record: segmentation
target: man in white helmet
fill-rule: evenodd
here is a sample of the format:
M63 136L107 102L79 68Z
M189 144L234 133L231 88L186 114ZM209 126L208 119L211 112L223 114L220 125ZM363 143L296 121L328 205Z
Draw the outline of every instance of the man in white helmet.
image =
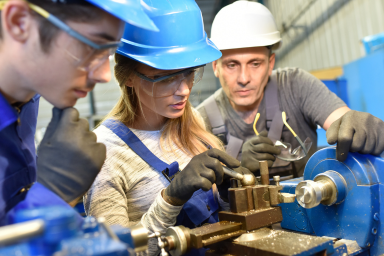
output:
M211 39L222 52L222 57L218 60L213 62L214 75L219 78L222 87L200 105L198 109L204 118L207 127L225 143L227 152L240 160L242 165L254 172L259 171L259 161L267 159L271 176L276 174L302 176L306 162L317 149L317 125L322 126L327 132L328 143L333 144L337 143L337 160L345 161L349 151L370 154L380 154L384 149L384 123L379 119L369 114L350 110L343 101L330 91L322 82L305 71L298 68L286 68L273 70L275 62L275 54L271 52L280 46L281 38L272 14L264 5L254 2L238 1L221 9L214 19L212 26ZM280 148L273 145L279 140L285 143L290 143L293 149L301 146L293 134L283 123L282 112L286 113L288 124L303 142L307 137L313 142L306 157L285 154ZM261 133L256 137L253 125L257 113L261 113L255 129Z

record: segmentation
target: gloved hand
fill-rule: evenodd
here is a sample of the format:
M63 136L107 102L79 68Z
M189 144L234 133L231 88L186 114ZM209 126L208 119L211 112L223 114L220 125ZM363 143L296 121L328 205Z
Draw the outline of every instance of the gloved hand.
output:
M345 161L348 155L348 152L358 152L364 154L369 154L378 155L382 153L384 149L384 122L380 119L368 113L350 110L337 120L333 122L326 132L327 141L330 145L337 143L336 151L337 153L337 160L341 161Z
M233 178L225 174L223 180L223 182L219 185L217 185L218 191L221 198L226 202L228 202L228 190L230 187L230 179ZM241 166L237 168L232 169L235 171L241 174L249 174L253 175L254 174L247 169L247 168Z
M96 143L96 135L90 131L88 121L79 117L78 111L74 108L68 108L61 110L57 108L53 108L53 117L47 128L46 132L38 149L37 168L37 181L55 193L68 203L83 195L89 189L100 170L106 157L106 148L104 144Z
M170 204L175 206L182 205L188 201L192 196L194 192L200 189L207 191L211 189L213 183L220 184L222 183L224 174L222 164L223 163L230 168L236 168L240 166L240 164L238 160L217 149L211 149L193 157L189 164L178 174L177 174L168 187L164 190L163 195L164 200Z
M281 154L281 150L277 147L275 147L273 143L267 136L268 135L267 131L262 131L259 135L252 138L248 140L243 144L242 148L241 165L249 170L253 173L260 169L259 165L259 161L267 160L268 164L268 168L272 166L275 159L275 155Z

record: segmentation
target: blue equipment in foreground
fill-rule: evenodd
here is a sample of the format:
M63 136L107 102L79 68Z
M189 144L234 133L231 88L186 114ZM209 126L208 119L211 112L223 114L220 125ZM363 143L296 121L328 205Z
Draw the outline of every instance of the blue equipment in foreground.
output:
M364 155L351 152L345 162L336 161L336 147L329 147L316 152L309 160L305 168L304 177L281 182L280 185L284 187L282 192L296 194L296 201L292 204L281 204L283 216L282 228L309 234L334 238L334 243L343 243L347 245L348 255L384 255L384 226L382 222L384 218L384 194L384 159L370 155Z
M147 231L143 228L135 230L135 237L132 236L130 229L117 226L109 226L105 223L103 218L97 219L88 216L80 226L76 220L74 210L55 206L17 212L16 220L17 224L7 226L0 228L0 256L47 256L56 255L65 256L69 255L80 256L84 255L111 256L126 256L135 255L135 248L143 246L141 250L145 249L148 239Z

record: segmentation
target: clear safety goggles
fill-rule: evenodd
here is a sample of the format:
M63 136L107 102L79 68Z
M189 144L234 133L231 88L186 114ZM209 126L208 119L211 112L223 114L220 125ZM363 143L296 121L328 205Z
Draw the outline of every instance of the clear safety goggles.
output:
M160 77L149 77L136 71L133 72L141 79L141 86L142 90L152 97L157 98L170 96L174 94L178 89L183 81L188 85L190 91L194 85L201 81L204 71L205 65L201 66L185 69L175 73L168 75Z
M70 61L72 61L75 66L81 70L89 72L95 70L103 64L108 59L110 55L114 54L116 50L123 43L119 42L113 42L106 44L98 44L90 40L73 29L66 24L55 16L49 13L45 10L40 7L26 1L31 9L46 19L50 22L55 26L62 30L72 37L77 42L70 42L65 50ZM0 10L2 10L4 6L9 0L0 0Z
M296 148L292 149L292 147L290 143L285 143L279 140L275 141L273 141L275 147L281 148L281 152L278 156L277 154L276 157L282 160L287 161L296 161L306 157L312 145L312 142L310 138L305 138L307 139L303 142L297 135L289 125L286 120L286 113L282 111L282 117L284 125L287 127L294 136L297 141L298 141L300 146ZM256 124L261 114L257 113L253 126L254 132L255 130L256 135L260 135L259 134L256 129Z

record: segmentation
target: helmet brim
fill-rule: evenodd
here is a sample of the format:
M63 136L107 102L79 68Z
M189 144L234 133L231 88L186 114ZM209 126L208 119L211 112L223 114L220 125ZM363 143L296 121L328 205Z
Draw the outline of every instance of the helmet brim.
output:
M147 65L157 69L168 70L182 69L206 64L218 59L222 56L221 52L217 48L206 36L203 39L193 44L188 45L184 47L183 46L167 47L158 47L142 45L138 44L122 39L124 46L119 48L116 52L122 55L136 60Z

